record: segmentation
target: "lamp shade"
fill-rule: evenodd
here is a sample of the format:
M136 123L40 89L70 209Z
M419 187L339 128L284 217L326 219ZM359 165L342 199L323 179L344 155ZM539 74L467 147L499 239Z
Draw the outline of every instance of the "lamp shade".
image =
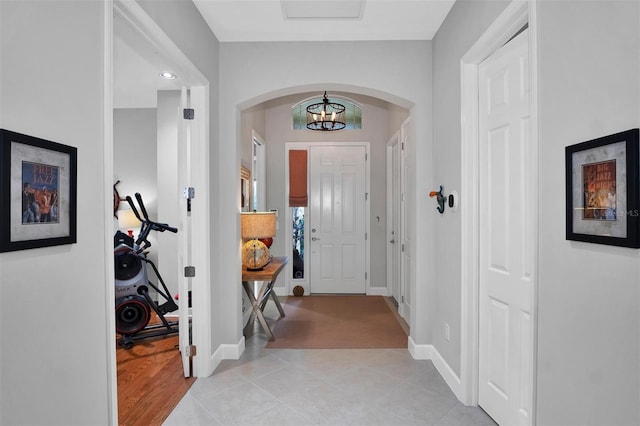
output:
M241 234L243 239L249 239L270 238L276 236L276 221L275 212L247 212L241 214Z
M118 210L118 225L119 229L127 230L141 227L141 223L135 215L132 209L128 209Z

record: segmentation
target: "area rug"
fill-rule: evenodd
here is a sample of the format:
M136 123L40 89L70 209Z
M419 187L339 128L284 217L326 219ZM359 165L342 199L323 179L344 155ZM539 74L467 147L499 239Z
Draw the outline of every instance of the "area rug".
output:
M283 305L286 316L273 323L271 328L276 340L267 343L267 348L311 349L385 348L407 348L407 335L387 303L382 296L369 296L351 295L347 296L319 295L287 298Z

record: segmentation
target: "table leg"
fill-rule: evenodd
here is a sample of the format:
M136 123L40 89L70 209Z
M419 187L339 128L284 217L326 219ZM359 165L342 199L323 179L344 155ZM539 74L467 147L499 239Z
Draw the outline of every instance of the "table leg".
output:
M269 288L272 283L263 283L257 297L253 293L251 287L247 281L243 281L243 286L252 304L252 313L249 320L247 324L247 328L252 324L256 317L257 317L263 329L267 335L270 341L276 340L268 325L264 317L261 304L259 301L263 301L265 293Z
M279 312L281 317L285 317L285 313L282 307L276 294L272 291L270 294Z

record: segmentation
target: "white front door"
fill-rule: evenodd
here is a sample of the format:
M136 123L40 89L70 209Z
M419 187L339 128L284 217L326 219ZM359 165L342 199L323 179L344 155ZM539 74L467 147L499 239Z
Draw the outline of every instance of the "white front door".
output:
M480 207L479 356L479 405L501 425L531 424L532 327L534 242L531 202L532 187L529 146L529 96L528 31L525 30L479 65L479 121Z
M305 240L310 247L310 293L366 293L366 231L366 146L311 146L309 150L310 178L309 192L310 198L309 234Z

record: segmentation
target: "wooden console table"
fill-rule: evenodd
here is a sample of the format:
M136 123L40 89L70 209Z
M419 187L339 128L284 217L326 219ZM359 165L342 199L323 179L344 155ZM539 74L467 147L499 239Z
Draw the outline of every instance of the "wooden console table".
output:
M249 328L254 323L256 316L270 341L276 340L264 317L263 311L270 295L276 305L281 317L286 316L277 296L273 290L273 287L278 275L288 261L287 257L274 257L262 270L252 271L243 266L242 273L242 285L252 304L252 311L251 316L244 330L246 335ZM256 296L249 282L264 281L257 295Z

